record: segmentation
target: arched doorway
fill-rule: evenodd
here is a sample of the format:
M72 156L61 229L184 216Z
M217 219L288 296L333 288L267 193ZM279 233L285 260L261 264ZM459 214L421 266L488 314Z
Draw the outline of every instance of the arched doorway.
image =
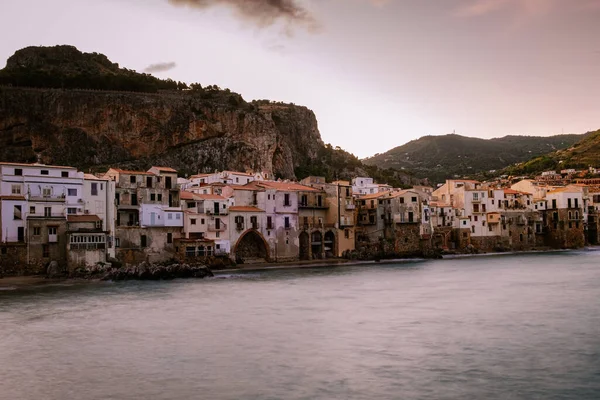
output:
M309 260L310 256L310 241L309 236L307 232L301 232L299 236L299 242L300 246L299 251L299 256L300 260Z
M316 231L311 234L311 247L313 258L322 258L323 242L323 238L321 232L317 231Z
M254 230L247 230L239 239L236 245L234 255L235 253L236 260L240 260L245 263L259 263L269 261L269 255L268 246L261 234Z
M331 231L327 231L324 236L325 256L327 258L331 258L336 256L335 239L335 234Z

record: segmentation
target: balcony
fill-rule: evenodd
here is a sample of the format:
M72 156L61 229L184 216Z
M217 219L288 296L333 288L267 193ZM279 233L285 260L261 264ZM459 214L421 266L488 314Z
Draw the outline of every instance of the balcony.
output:
M349 227L354 226L354 222L353 218L341 218L340 221L340 226L343 227Z
M354 210L356 209L356 205L354 204L346 204L345 207L346 210Z
M38 219L55 218L59 218L64 219L66 216L65 212L47 212L45 213L31 213L27 215L28 220L29 219Z
M320 204L313 204L309 202L300 202L298 205L299 208L311 209L328 209L328 205L322 203Z
M408 218L408 216L401 214L394 214L393 218L393 222L397 224L417 223L418 221L414 218Z
M48 242L51 243L57 243L58 241L58 235L56 234L49 234L48 237Z
M227 225L224 223L220 223L218 227L217 224L213 222L208 224L208 231L211 232L225 232L227 229Z
M37 202L64 202L66 201L66 197L63 193L58 195L32 195L28 196L28 200L30 201Z
M244 228L244 223L236 223L236 230L239 231L243 231L245 227Z

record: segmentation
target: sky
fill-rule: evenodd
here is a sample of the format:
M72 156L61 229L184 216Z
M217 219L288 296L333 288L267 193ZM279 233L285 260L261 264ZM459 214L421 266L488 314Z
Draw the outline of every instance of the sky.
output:
M159 77L230 88L248 100L267 99L304 105L315 111L323 140L363 158L385 151L422 136L452 133L483 138L517 135L544 136L563 133L583 133L600 127L600 0L52 0L0 0L0 61L24 46L70 44L86 52L101 52L123 67L150 72Z

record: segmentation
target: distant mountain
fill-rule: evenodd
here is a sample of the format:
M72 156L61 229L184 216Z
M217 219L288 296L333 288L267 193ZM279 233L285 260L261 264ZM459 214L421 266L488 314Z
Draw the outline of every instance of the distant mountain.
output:
M535 157L525 162L510 166L504 172L511 175L534 175L547 170L556 170L572 168L583 169L590 167L600 167L600 130L589 132L584 135L584 138L566 149L559 150Z
M427 178L433 182L442 182L446 179L455 176L474 176L492 170L500 170L513 164L529 160L533 157L546 154L553 151L568 148L585 137L585 135L559 135L547 137L519 136L507 136L500 138L484 139L461 136L456 134L438 136L426 136L412 141L381 154L362 160L366 165L373 165L383 168L404 169L412 171L417 178Z

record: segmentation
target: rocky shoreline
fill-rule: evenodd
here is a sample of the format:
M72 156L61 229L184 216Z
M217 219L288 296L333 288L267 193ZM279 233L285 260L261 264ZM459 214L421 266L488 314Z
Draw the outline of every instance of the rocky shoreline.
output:
M210 268L202 264L172 263L158 264L143 262L138 265L134 266L97 265L84 268L80 268L74 271L70 278L81 279L97 279L106 281L145 280L166 280L196 278L204 278L214 276Z

